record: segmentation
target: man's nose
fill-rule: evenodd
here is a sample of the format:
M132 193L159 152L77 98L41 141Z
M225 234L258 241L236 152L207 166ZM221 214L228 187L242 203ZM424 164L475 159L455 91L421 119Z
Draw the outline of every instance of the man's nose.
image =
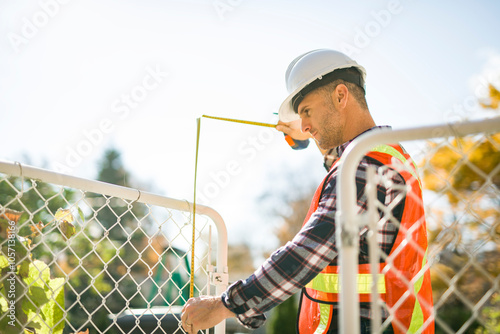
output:
M311 128L309 121L308 121L304 119L302 119L301 124L301 129L303 133L309 132Z

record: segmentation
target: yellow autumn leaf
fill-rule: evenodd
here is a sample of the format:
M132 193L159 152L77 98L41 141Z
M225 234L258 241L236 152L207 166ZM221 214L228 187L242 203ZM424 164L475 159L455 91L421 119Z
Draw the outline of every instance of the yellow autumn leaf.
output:
M490 103L488 104L484 103L480 103L482 107L487 108L496 109L499 107L500 99L500 92L495 86L490 83L489 86L489 91Z
M74 220L74 218L70 210L68 209L61 209L60 207L56 213L54 217L55 217L56 221L60 222L64 222L65 221L69 223L72 223Z
M85 329L87 330L85 332L81 331L75 334L89 334L89 329Z
M55 218L58 223L61 232L67 241L67 239L68 239L76 233L76 231L75 226L71 223L74 221L74 217L69 209L58 209L58 210L55 215Z

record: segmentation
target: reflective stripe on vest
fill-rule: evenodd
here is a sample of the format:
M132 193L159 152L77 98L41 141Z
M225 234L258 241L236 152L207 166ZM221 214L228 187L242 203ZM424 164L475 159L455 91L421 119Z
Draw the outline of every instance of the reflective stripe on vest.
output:
M329 305L321 304L319 305L320 311L320 321L318 326L314 334L324 334L327 330L329 326L331 317L330 310L331 309Z
M305 286L308 288L327 293L339 293L341 289L340 284L340 276L337 274L320 273L312 280ZM371 288L374 283L373 276L372 274L357 274L357 290L359 294L367 294L371 293ZM378 278L377 283L377 290L379 294L386 294L385 276L382 274L377 274Z
M407 166L407 171L411 173L411 174L419 183L422 189L421 181L416 172L417 168L416 164L415 164L412 159L412 162L414 169L407 165L408 160L397 150L393 147L388 145L379 145L370 151L384 153L389 155L403 163L403 165Z
M408 333L416 333L423 325L424 321L424 317L423 313L422 308L418 299L416 297L412 318L410 325L408 329ZM423 275L414 283L414 292L417 296L423 284L424 277ZM422 268L424 268L426 264L427 256L427 248L423 258L422 264Z

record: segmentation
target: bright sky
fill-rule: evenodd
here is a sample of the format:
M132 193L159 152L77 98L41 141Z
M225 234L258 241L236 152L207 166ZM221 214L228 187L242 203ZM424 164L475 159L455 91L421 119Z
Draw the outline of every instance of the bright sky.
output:
M202 1L134 0L42 0L38 1L1 1L0 6L0 128L3 139L0 143L0 159L16 161L94 179L96 163L105 149L114 146L121 151L125 165L140 182L157 193L179 199L193 200L196 119L203 114L273 123L277 121L276 113L285 95L284 73L290 61L300 54L316 48L332 48L348 53L367 69L367 101L376 122L400 128L454 121L473 116L477 109L476 96L483 94L486 80L492 80L500 67L500 3L494 0L468 1L351 1L206 0ZM271 189L293 184L304 177L315 185L323 176L322 160L314 145L301 152L291 151L280 134L270 129L202 119L198 177L199 202L212 206L221 213L228 227L230 240L247 242L257 247L272 244L274 223L263 219L256 198ZM249 235L248 230L263 232Z

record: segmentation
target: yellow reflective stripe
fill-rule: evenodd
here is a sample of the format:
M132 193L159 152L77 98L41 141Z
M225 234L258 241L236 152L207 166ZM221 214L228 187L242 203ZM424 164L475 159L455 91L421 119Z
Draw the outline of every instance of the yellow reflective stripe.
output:
M338 274L320 273L311 281L305 287L311 289L326 293L340 293L340 278ZM371 293L371 287L374 281L372 274L357 274L357 286L359 294L367 294ZM378 293L382 294L386 294L385 277L383 274L378 274L377 289Z
M414 309L412 314L412 318L408 329L408 333L414 333L418 332L423 325L424 321L424 317L423 313L422 308L417 297L418 294L422 286L424 278L424 274L414 283L415 302ZM427 255L427 249L423 258L422 265L422 269L425 267Z
M399 160L404 164L405 164L405 166L408 161L403 154L402 154L397 150L391 146L387 145L380 145L371 150L371 151L383 153L387 154ZM408 170L411 174L419 183L422 188L421 182L416 172L417 168L416 164L412 160L412 162L414 169L410 168L408 168Z
M358 293L368 294L371 293L372 286L374 283L373 275L369 274L358 274L357 277ZM385 277L383 274L376 274L378 275L377 286L377 292L381 294L386 294Z
M323 334L327 330L329 326L330 312L330 305L320 303L319 305L320 311L320 320L319 324L314 333L315 334Z
M409 328L407 333L417 333L420 329L422 326L424 321L424 317L421 306L418 300L419 299L416 299Z
M329 274L319 273L316 277L307 284L306 287L311 289L323 292L332 293L339 293L340 289L339 274Z

